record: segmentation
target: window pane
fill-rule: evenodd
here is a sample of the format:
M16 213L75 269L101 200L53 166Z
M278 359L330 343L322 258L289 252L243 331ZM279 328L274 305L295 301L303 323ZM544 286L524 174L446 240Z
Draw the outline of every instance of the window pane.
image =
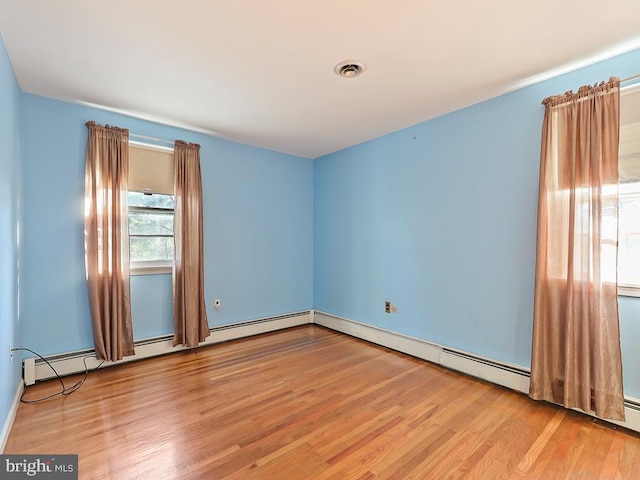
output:
M626 191L622 191L619 202L619 220L618 283L622 285L633 286L640 286L640 192L640 184L636 183L624 185Z
M155 194L146 194L139 192L128 191L128 200L129 206L141 207L162 208L174 209L175 203L174 195Z
M633 285L640 286L640 235L636 236L625 236L621 235L619 239L619 251L618 280L619 284L626 285Z
M130 237L130 261L171 260L173 260L173 237Z
M619 230L621 234L631 234L636 233L640 234L640 195L638 196L623 196L620 198L619 221Z
M135 211L129 211L129 235L173 235L173 212L157 212Z

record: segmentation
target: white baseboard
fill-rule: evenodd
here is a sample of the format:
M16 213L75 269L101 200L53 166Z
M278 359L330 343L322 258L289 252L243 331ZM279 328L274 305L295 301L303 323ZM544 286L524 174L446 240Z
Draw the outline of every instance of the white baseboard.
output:
M311 312L305 311L233 324L212 328L210 336L196 348L227 341L311 323ZM104 362L101 367L102 368L189 349L183 346L173 346L172 335L159 338L136 342L134 355L128 356L117 362ZM92 350L81 351L58 355L47 359L56 370L60 376L68 375L85 371L84 360L89 371L96 368L102 363L95 358L90 356L96 353ZM24 362L24 379L27 386L33 384L37 381L56 377L54 373L47 364L34 358L26 358Z
M394 332L333 315L318 311L314 312L314 323L358 338L373 343L435 363L440 364L440 354L442 346L435 344L411 337L402 335Z
M314 323L412 356L424 359L431 362L523 393L528 394L530 375L529 370L519 366L507 364L473 354L394 332L315 310L313 318ZM640 409L630 405L635 402L640 404L636 399L630 399L625 408L626 422L604 420L640 433Z
M12 427L17 413L18 407L20 403L20 399L24 390L24 382L20 380L13 400L8 414L0 435L0 453L3 453Z
M244 324L230 325L222 329L212 329L211 334L202 345L208 345L246 337L275 331L311 323L312 313L309 311L262 319Z
M640 410L635 408L631 408L625 405L625 422L621 422L612 420L604 420L626 428L640 433Z

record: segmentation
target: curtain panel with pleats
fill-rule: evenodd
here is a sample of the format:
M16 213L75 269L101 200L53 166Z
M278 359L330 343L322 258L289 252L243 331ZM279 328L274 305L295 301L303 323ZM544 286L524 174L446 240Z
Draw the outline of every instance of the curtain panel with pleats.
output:
M617 252L619 93L619 80L613 78L608 82L544 99L545 113L543 124L539 194L538 226L530 397L561 404L568 408L578 408L603 418L624 420L624 405L617 295Z
M128 153L128 130L87 122L88 134L85 173L85 260L87 281L96 357L110 361L121 360L124 356L134 354L130 299L128 226L127 211Z
M174 149L175 163L174 190L175 196L174 235L175 253L173 275L174 331L174 345L196 346L210 335L204 295L204 266L202 188L200 161L200 145L176 140Z

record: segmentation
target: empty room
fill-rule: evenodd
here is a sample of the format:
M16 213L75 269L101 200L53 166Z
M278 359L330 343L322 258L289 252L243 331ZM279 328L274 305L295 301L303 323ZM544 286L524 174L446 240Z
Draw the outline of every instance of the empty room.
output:
M640 31L640 2L523 2L347 1L342 2L137 0L111 2L0 0L0 478L133 479L639 479L640 475Z

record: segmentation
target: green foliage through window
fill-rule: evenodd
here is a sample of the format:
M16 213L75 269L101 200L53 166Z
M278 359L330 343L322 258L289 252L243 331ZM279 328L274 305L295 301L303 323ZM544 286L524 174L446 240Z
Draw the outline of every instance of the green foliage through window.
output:
M169 262L173 260L173 245L174 195L154 194L150 195L139 192L128 192L129 211L128 219L129 223L130 253L130 260L134 262L157 261L165 260Z

